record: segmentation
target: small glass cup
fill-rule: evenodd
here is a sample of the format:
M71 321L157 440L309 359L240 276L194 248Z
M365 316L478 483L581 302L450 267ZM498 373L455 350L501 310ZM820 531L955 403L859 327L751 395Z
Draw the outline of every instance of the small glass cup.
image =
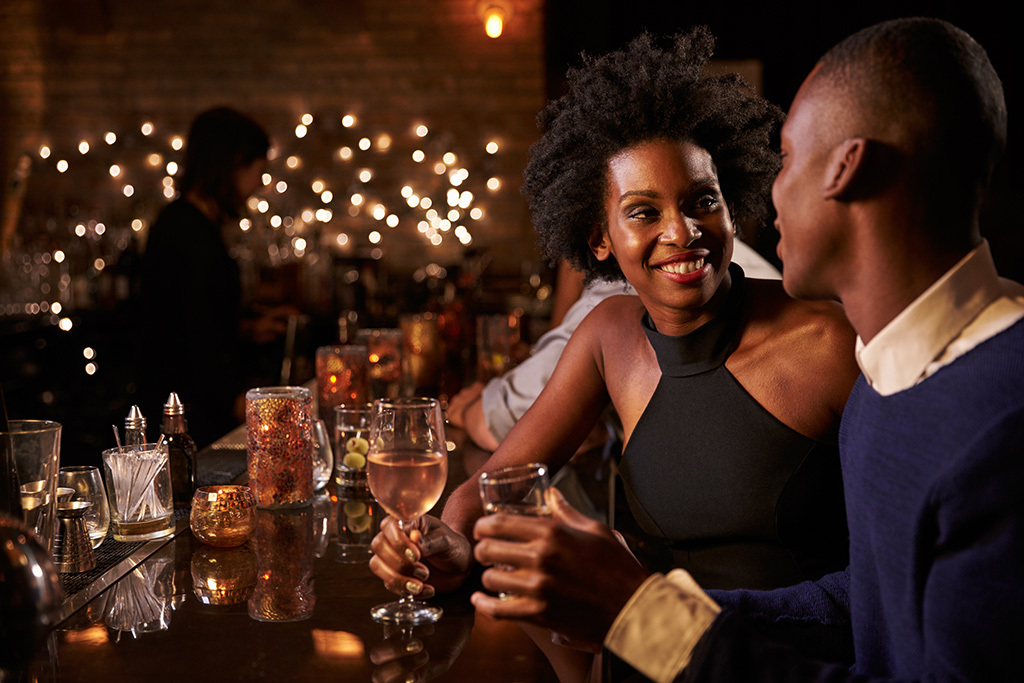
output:
M328 435L328 431L324 421L317 419L314 424L314 442L312 452L313 462L312 466L314 491L321 491L330 480L334 469L334 459L332 443L332 438Z
M174 515L168 454L166 445L149 443L104 450L102 454L113 536L118 541L139 541L160 538L172 534L174 529Z
M518 339L518 321L515 315L498 314L477 317L476 325L477 380L485 382L494 377L500 376L513 367L512 351Z
M249 486L227 485L198 487L193 496L190 517L190 524L193 534L203 543L217 547L234 547L242 544L252 536L256 527L256 502Z
M92 503L83 516L93 550L98 548L106 538L110 520L107 495L99 468L92 466L70 466L59 469L59 486L68 488L72 491L69 501L84 501Z
M546 504L545 495L549 487L548 466L538 463L503 467L481 473L478 478L480 494L485 514L502 513L527 516L548 516L550 512ZM507 593L498 592L499 599L506 600L513 596Z
M481 473L478 479L481 498L486 515L499 512L518 515L533 516L546 516L550 513L545 501L545 494L549 487L548 466L538 463L509 466Z
M370 398L375 400L382 398L398 398L403 392L403 334L401 329L395 328L360 329L357 334L357 342L368 348Z
M403 333L406 369L409 384L414 393L427 394L436 393L441 384L441 375L444 368L444 346L442 342L438 317L432 312L405 314L400 317L400 327Z
M369 392L369 373L370 365L368 348L363 345L338 345L317 347L315 359L319 418L330 424L334 407L340 404L367 401Z
M335 409L335 476L339 486L368 491L366 466L369 447L368 436L373 407L370 403L339 405Z

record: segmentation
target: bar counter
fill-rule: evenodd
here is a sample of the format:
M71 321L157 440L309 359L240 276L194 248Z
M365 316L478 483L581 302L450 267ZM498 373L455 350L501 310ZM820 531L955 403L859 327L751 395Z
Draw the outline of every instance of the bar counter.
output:
M180 512L173 537L137 544L128 555L89 578L85 586L73 586L74 575L62 575L68 589L62 620L29 666L29 681L144 680L148 681L323 680L358 681L557 681L556 676L542 653L516 624L476 616L468 599L473 587L431 599L445 609L441 621L407 631L373 622L370 607L395 598L368 569L367 561L345 562L329 516L343 514L343 491L331 483L311 506L269 514L260 509L257 534L264 534L259 557L252 540L238 548L212 548L193 538L185 512ZM197 454L199 484L245 481L245 426ZM445 496L487 457L459 430L449 430L449 478Z

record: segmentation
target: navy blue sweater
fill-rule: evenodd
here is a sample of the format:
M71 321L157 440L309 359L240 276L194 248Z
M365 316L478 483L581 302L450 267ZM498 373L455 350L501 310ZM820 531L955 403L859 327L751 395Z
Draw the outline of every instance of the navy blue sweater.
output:
M725 609L698 645L691 665L680 677L687 681L850 680L881 679L963 681L1021 680L1024 663L1017 660L1024 643L1024 325L1024 320L985 342L914 387L887 397L880 396L860 377L845 409L840 434L841 459L850 533L850 565L847 571L781 590L712 592ZM856 661L853 668L806 661L792 650L773 644L748 627L752 621L820 624L823 629L852 629Z

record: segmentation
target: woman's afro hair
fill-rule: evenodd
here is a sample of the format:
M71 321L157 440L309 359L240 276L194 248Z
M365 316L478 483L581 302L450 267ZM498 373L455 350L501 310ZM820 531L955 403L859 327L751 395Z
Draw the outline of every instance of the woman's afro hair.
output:
M568 93L547 106L537 118L544 135L533 145L521 192L527 197L543 254L552 266L563 260L582 273L587 283L594 279L619 280L624 278L615 260L597 261L589 246L589 236L607 225L604 208L609 160L624 149L652 139L693 142L708 151L717 169L720 186L736 224L762 224L770 214L770 186L779 168L779 156L771 145L784 116L780 109L755 94L737 74L711 75L702 73L713 52L714 38L706 28L698 27L670 38L658 38L643 33L622 50L595 58L583 54L583 65L568 72Z

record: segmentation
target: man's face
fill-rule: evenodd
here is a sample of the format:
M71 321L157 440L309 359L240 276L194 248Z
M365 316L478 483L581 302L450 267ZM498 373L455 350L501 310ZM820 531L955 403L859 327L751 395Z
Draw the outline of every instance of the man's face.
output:
M830 148L824 127L830 125L831 108L827 106L831 89L826 85L811 82L816 73L812 72L797 94L781 132L782 167L773 185L772 198L777 214L775 225L780 234L777 252L783 263L783 285L792 297L807 299L836 299L834 272L838 264L838 228L833 224L834 217L829 210L829 201L822 194L826 180L826 171Z

